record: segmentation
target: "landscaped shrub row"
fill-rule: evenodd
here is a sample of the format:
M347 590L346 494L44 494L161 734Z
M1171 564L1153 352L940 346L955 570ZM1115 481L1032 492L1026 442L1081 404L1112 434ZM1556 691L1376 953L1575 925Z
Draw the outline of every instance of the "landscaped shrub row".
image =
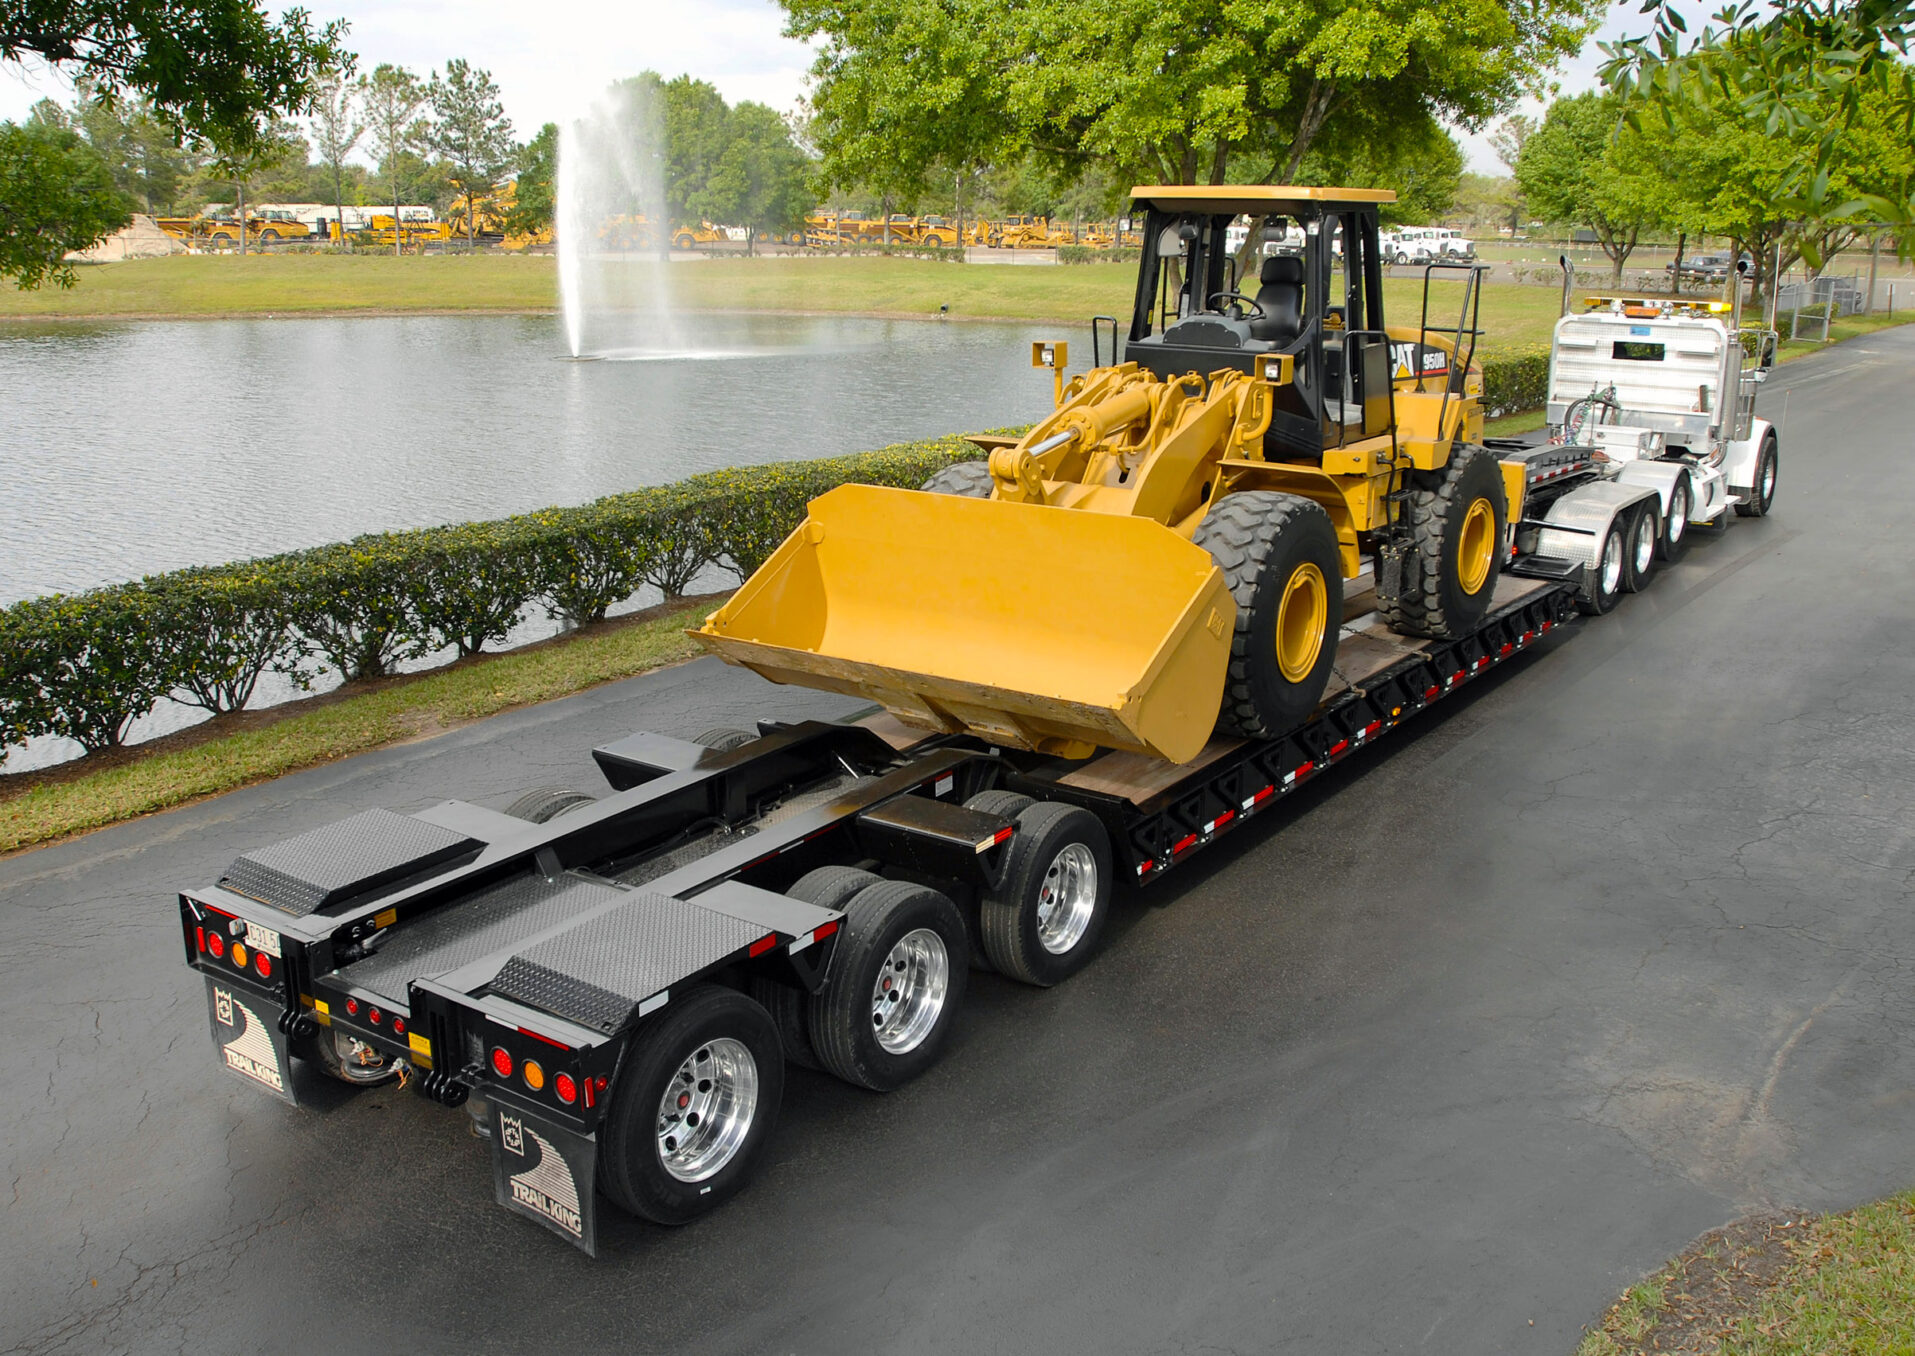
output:
M1492 418L1537 409L1546 404L1548 395L1549 350L1546 346L1530 349L1501 352L1482 361L1484 380L1483 401L1486 415Z
M0 752L35 735L66 736L92 752L120 745L130 724L168 696L215 713L242 708L265 673L278 671L303 686L326 664L349 680L386 674L396 664L450 648L466 656L500 640L534 607L570 625L595 621L648 584L676 599L709 564L748 576L801 520L808 500L847 481L914 487L951 462L980 455L973 445L955 436L838 458L737 468L607 497L579 507L547 509L499 521L364 536L348 542L251 561L182 570L80 594L39 597L0 610Z

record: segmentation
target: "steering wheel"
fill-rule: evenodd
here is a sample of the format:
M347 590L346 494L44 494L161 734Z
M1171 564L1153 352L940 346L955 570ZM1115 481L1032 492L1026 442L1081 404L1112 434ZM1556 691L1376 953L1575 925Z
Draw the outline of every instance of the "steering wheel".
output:
M1241 320L1252 320L1264 318L1266 313L1259 303L1252 298L1238 291L1219 291L1209 296L1208 303L1212 308L1223 310L1217 304L1221 298L1231 305L1230 318Z

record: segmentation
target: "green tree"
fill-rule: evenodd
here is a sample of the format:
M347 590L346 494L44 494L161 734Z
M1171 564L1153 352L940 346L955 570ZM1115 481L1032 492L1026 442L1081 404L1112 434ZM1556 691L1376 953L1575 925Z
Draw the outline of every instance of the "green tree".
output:
M659 229L668 234L677 224L708 215L703 209L729 142L730 109L715 86L685 74L658 85L658 104L661 114L664 145L664 191L668 219Z
M49 280L61 288L74 285L73 270L65 260L67 252L84 250L130 221L135 202L115 186L110 166L79 134L59 121L30 119L24 126L0 121L0 234L0 276L12 276L20 289L32 289Z
M1386 137L1366 137L1332 151L1327 149L1307 157L1297 177L1301 182L1357 188L1382 188L1396 192L1397 202L1385 206L1380 213L1386 223L1430 223L1445 217L1454 207L1464 170L1464 155L1454 137L1433 119Z
M76 85L78 96L71 123L108 164L117 187L137 201L148 214L164 213L175 200L188 173L196 167L199 156L178 146L174 131L154 115L144 98L109 100L100 97L96 87L83 77Z
M427 89L408 69L388 63L380 63L369 76L361 77L356 87L365 116L372 149L383 171L388 174L393 208L395 256L402 252L403 233L397 227L401 195L400 176L406 159L425 141L426 128L419 116L427 101Z
M1551 105L1540 126L1525 141L1516 166L1516 177L1531 211L1543 219L1591 229L1612 265L1613 278L1619 285L1626 262L1645 230L1666 222L1670 214L1667 180L1654 165L1645 162L1639 142L1622 122L1622 103L1616 96L1592 92L1560 99Z
M788 126L776 111L760 103L744 102L731 109L725 123L726 143L703 191L693 204L703 217L747 227L747 254L751 254L757 233L779 234L798 227L813 200L808 180L809 162L793 143Z
M256 0L15 0L0 6L0 63L39 60L77 80L88 80L97 100L111 104L137 95L140 111L180 140L203 142L227 153L244 154L267 136L273 118L308 107L318 73L350 59L342 49L343 21L315 29L305 9L291 8L274 21ZM96 198L57 204L53 184L40 170L71 159L71 151L31 138L20 142L17 185L35 196L17 201L0 197L0 213L10 240L8 276L72 282L71 272L60 263L71 231L84 222L109 219ZM35 261L20 253L36 238L52 253ZM75 179L73 192L92 194L89 175ZM58 222L57 229L43 230L34 224Z
M506 233L531 235L553 228L556 212L555 183L556 179L558 130L556 123L546 123L534 138L518 150L515 158L517 171L513 203L506 216Z
M505 114L497 86L487 71L470 66L464 59L448 61L443 79L434 73L427 93L435 115L427 138L431 148L450 168L452 179L465 198L469 248L476 243L479 201L490 194L512 163L514 148L511 123Z
M316 90L312 121L313 143L324 166L330 170L335 208L334 221L342 247L346 239L343 216L347 159L367 130L359 115L358 94L341 71L328 72Z

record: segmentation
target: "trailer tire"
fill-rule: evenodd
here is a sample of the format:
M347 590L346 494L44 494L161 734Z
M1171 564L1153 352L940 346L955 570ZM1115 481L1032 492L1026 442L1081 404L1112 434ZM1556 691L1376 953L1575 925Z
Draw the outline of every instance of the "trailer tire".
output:
M815 1071L823 1068L812 1043L808 1014L811 994L797 987L754 975L747 983L747 992L766 1009L776 1026L787 1061ZM785 892L789 897L833 911L843 911L853 895L882 879L869 871L838 865L827 865L810 871Z
M719 752L730 751L755 740L758 736L750 732L732 727L715 727L696 736L693 742Z
M776 1123L784 1085L784 1063L771 1017L746 994L709 984L692 989L637 1035L618 1068L616 1086L603 1125L597 1175L605 1196L630 1213L663 1225L684 1224L711 1210L746 1185L758 1166ZM674 1143L660 1134L674 1084L683 1089L676 1109L705 1118L689 1130L707 1129L692 1145Z
M1080 970L1095 952L1108 919L1114 874L1108 837L1100 820L1082 808L1051 802L1036 802L1017 814L1017 831L1009 843L1010 856L1000 887L980 899L980 927L986 952L998 971L1029 984L1048 988Z
M1653 576L1660 537L1659 499L1630 510L1625 542L1627 552L1624 588L1631 593L1640 593L1647 588Z
M1694 495L1692 478L1685 469L1671 487L1668 506L1663 513L1661 529L1658 535L1657 555L1664 563L1672 563L1679 559L1688 540L1689 516L1693 511Z
M1779 442L1773 430L1765 432L1762 449L1759 455L1749 499L1735 505L1736 516L1754 518L1767 516L1772 506L1779 469Z
M1218 725L1224 732L1250 738L1280 735L1307 719L1321 699L1331 673L1342 616L1342 568L1335 530L1326 511L1313 500L1281 492L1255 491L1228 495L1211 507L1193 535L1192 543L1207 550L1223 572L1236 606L1236 620Z
M1403 559L1401 586L1396 598L1379 598L1379 611L1387 624L1406 635L1453 640L1474 631L1488 611L1501 561L1508 506L1502 476L1493 454L1481 446L1456 443L1444 468L1431 472L1411 472L1406 513L1413 540Z
M964 802L965 808L1015 819L1023 810L1036 803L1033 797L1005 789L991 789L977 793Z
M560 786L544 786L527 791L505 809L504 814L537 824L543 824L581 806L594 803L596 798L588 793Z
M1620 515L1609 523L1595 561L1585 572L1585 582L1578 592L1576 602L1579 610L1588 615L1604 615L1614 610L1623 592L1628 570L1626 523Z
M926 492L984 499L990 498L993 490L993 480L987 460L972 460L957 463L940 470L923 483L921 489Z
M940 1057L963 1001L968 971L969 939L957 906L941 892L909 881L880 880L863 888L842 907L846 913L826 986L810 998L809 1025L813 1046L824 1069L851 1084L875 1091L890 1091L920 1074Z

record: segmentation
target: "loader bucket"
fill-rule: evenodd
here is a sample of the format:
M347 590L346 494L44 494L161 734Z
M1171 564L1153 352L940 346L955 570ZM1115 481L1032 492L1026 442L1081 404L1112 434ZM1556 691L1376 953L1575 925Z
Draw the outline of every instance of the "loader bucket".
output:
M774 681L861 695L881 704L907 724L930 731L969 732L995 744L1082 757L1098 746L1134 750L1185 763L1205 746L1218 716L1235 617L1234 602L1209 554L1153 519L848 484L811 501L808 519L695 635L707 648Z

